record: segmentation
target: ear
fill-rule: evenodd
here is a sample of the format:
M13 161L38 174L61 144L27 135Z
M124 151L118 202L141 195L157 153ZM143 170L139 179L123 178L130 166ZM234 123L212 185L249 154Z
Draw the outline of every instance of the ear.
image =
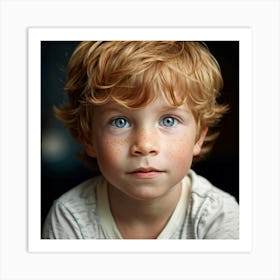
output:
M194 156L196 156L200 154L201 150L203 144L208 131L208 128L207 127L203 129L202 130L198 139L194 146L193 153Z
M84 142L83 145L86 152L88 156L95 158L96 158L96 153L92 143L86 142Z

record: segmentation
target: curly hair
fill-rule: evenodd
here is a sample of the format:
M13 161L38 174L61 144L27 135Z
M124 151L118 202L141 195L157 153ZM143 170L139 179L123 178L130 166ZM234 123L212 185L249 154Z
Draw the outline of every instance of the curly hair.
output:
M54 108L56 116L69 130L72 136L80 143L90 143L92 122L92 114L95 107L113 101L129 108L139 108L145 106L160 95L173 106L178 106L187 103L193 113L197 127L197 139L203 128L208 128L208 132L200 154L195 160L203 156L209 152L218 133L214 130L223 115L228 109L227 105L219 104L217 100L223 85L223 81L219 65L204 43L188 41L85 41L78 45L69 62L67 72L68 80L65 87L68 97L68 103ZM96 171L97 165L96 160L85 154L84 159L88 166Z

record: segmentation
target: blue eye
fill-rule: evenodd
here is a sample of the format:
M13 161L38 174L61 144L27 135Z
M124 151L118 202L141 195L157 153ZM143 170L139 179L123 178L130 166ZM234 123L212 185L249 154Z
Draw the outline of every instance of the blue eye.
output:
M117 118L113 120L111 124L113 124L111 125L117 128L127 128L129 125L129 123L127 119L123 118Z
M172 127L178 124L178 120L176 118L169 116L168 117L164 117L160 122L160 125L167 127Z

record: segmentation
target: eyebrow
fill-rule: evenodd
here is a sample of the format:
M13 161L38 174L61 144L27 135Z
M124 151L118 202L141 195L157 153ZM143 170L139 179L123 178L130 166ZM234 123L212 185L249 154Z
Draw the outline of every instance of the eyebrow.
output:
M176 111L189 114L193 114L192 113L191 109L187 106L183 107L183 105L179 106L175 107L177 106L167 105L163 107L159 110L162 112Z
M99 113L104 114L102 113L111 112L116 112L131 111L131 109L127 108L124 106L112 104L106 104L108 105L104 106L97 107L99 111Z
M131 112L135 111L140 110L145 107L135 108L131 108L123 106L120 104L106 104L106 106L101 106L97 109L99 109L99 112L97 113L103 114L109 112L124 113ZM192 113L189 107L187 106L184 108L181 107L183 106L178 106L178 107L170 105L165 105L159 108L162 113L170 111L178 111L186 113Z

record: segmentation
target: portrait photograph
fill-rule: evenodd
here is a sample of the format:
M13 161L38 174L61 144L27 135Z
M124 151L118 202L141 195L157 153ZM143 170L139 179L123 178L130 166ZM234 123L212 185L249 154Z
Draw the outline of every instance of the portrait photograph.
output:
M41 167L41 207L42 211L41 222L45 221L47 213L55 200L63 194L82 182L100 174L99 168L91 169L82 158L84 148L82 143L72 138L69 132L55 116L55 108L67 103L67 94L64 90L67 80L66 75L68 62L74 51L81 42L69 41L41 41L41 124L42 128L41 135L42 158ZM217 125L213 129L213 133L217 133L210 152L199 160L193 159L191 167L197 174L202 175L214 185L233 196L238 204L239 198L239 41L207 41L198 43L206 45L217 61L221 70L221 76L224 82L217 97L217 103L227 106L225 113ZM129 41L115 42L114 46L131 43L136 48L142 48L143 54L143 59L150 54L148 49L145 55L146 43L156 43L146 47L151 48L157 46L157 42L149 41L141 41L138 47L134 42ZM236 221L228 238L239 239L238 228L240 222ZM223 239L228 237L220 236L218 232L209 239ZM139 93L135 90L132 94L132 99L137 100ZM135 61L135 73L141 66L141 62ZM194 239L203 237L193 235L184 238ZM168 153L172 153L168 144L162 143L167 147ZM129 165L133 163L133 157L128 157ZM158 164L165 164L161 157ZM92 233L91 239L99 238ZM108 56L116 55L113 51ZM114 75L111 73L104 73L104 75ZM157 54L162 55L163 49ZM154 92L147 93L152 96ZM207 133L211 135L210 128ZM163 41L162 45L169 42ZM183 44L193 43L188 41ZM185 95L187 96L187 89Z

